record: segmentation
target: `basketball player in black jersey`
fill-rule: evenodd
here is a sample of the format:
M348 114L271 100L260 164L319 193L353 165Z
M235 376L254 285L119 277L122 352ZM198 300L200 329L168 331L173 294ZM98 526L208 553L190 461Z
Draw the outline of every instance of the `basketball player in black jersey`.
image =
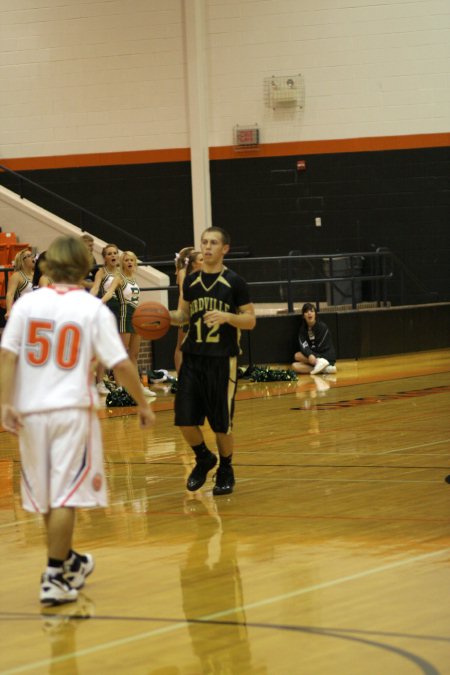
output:
M200 427L206 418L215 434L220 460L213 492L214 496L232 493L235 482L232 464L233 446L232 425L237 378L237 358L240 352L240 330L252 330L256 322L254 308L250 301L247 284L241 277L224 266L223 259L230 247L229 234L220 228L209 227L201 235L202 269L186 277L178 310L171 312L172 325L190 324L181 348L183 357L175 403L175 425L180 427L183 436L195 452L196 464L187 481L187 489L194 492L205 483L208 472L217 464L217 456L206 447Z

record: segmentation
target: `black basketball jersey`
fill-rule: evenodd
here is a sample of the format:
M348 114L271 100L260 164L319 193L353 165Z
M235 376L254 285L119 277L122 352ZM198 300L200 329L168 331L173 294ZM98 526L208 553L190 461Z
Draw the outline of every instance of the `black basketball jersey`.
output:
M189 304L190 313L189 328L181 348L183 352L194 354L216 356L237 356L240 352L240 330L227 323L209 328L203 320L204 313L211 310L218 310L237 314L239 307L250 303L248 288L244 279L234 272L224 267L221 272L213 274L207 274L201 271L193 273L186 278L183 285L183 297Z

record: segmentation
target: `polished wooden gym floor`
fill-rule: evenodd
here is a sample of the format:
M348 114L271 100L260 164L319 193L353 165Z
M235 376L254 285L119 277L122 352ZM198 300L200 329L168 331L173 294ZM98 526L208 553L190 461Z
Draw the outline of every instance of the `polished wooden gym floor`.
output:
M444 481L450 473L450 350L339 362L336 376L300 376L296 382L252 383L240 380L235 421L236 450L234 463L237 480L235 494L213 498L211 476L199 494L187 493L183 487L193 459L173 424L172 397L165 385L157 385L156 426L145 434L139 430L132 408L101 412L111 504L106 510L79 511L75 548L95 554L97 566L75 604L42 611L38 601L39 577L46 561L42 520L20 509L19 466L16 439L0 432L0 673L164 675L433 675L450 673L450 485Z

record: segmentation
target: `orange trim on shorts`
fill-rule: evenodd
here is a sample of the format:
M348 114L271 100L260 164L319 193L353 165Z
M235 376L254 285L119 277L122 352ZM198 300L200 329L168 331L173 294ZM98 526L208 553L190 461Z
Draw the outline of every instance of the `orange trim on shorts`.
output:
M32 489L25 472L22 466L20 470L21 472L21 487L23 487L28 496L30 502L36 513L41 513L40 509L35 499L34 500Z
M211 147L209 151L210 160L241 159L252 157L273 157L297 155L333 154L340 153L419 149L450 146L450 133L435 133L433 134L417 134L407 135L300 141L261 144L255 149L236 150L232 145ZM166 149L66 155L58 156L12 158L0 160L1 164L14 171L23 171L104 166L165 163L190 161L191 152L189 148Z

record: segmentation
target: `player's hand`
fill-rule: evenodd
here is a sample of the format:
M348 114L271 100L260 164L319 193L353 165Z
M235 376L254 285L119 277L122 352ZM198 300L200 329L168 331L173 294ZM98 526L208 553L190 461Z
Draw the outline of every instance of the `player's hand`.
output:
M154 425L155 421L155 415L152 409L151 409L147 403L144 407L138 407L138 415L141 429L149 428Z
M206 311L203 316L203 320L208 327L212 327L216 325L220 325L228 322L230 313L217 310Z
M3 404L1 411L1 421L2 425L5 430L17 435L22 427L22 422L20 414L16 410L12 405L7 404Z

